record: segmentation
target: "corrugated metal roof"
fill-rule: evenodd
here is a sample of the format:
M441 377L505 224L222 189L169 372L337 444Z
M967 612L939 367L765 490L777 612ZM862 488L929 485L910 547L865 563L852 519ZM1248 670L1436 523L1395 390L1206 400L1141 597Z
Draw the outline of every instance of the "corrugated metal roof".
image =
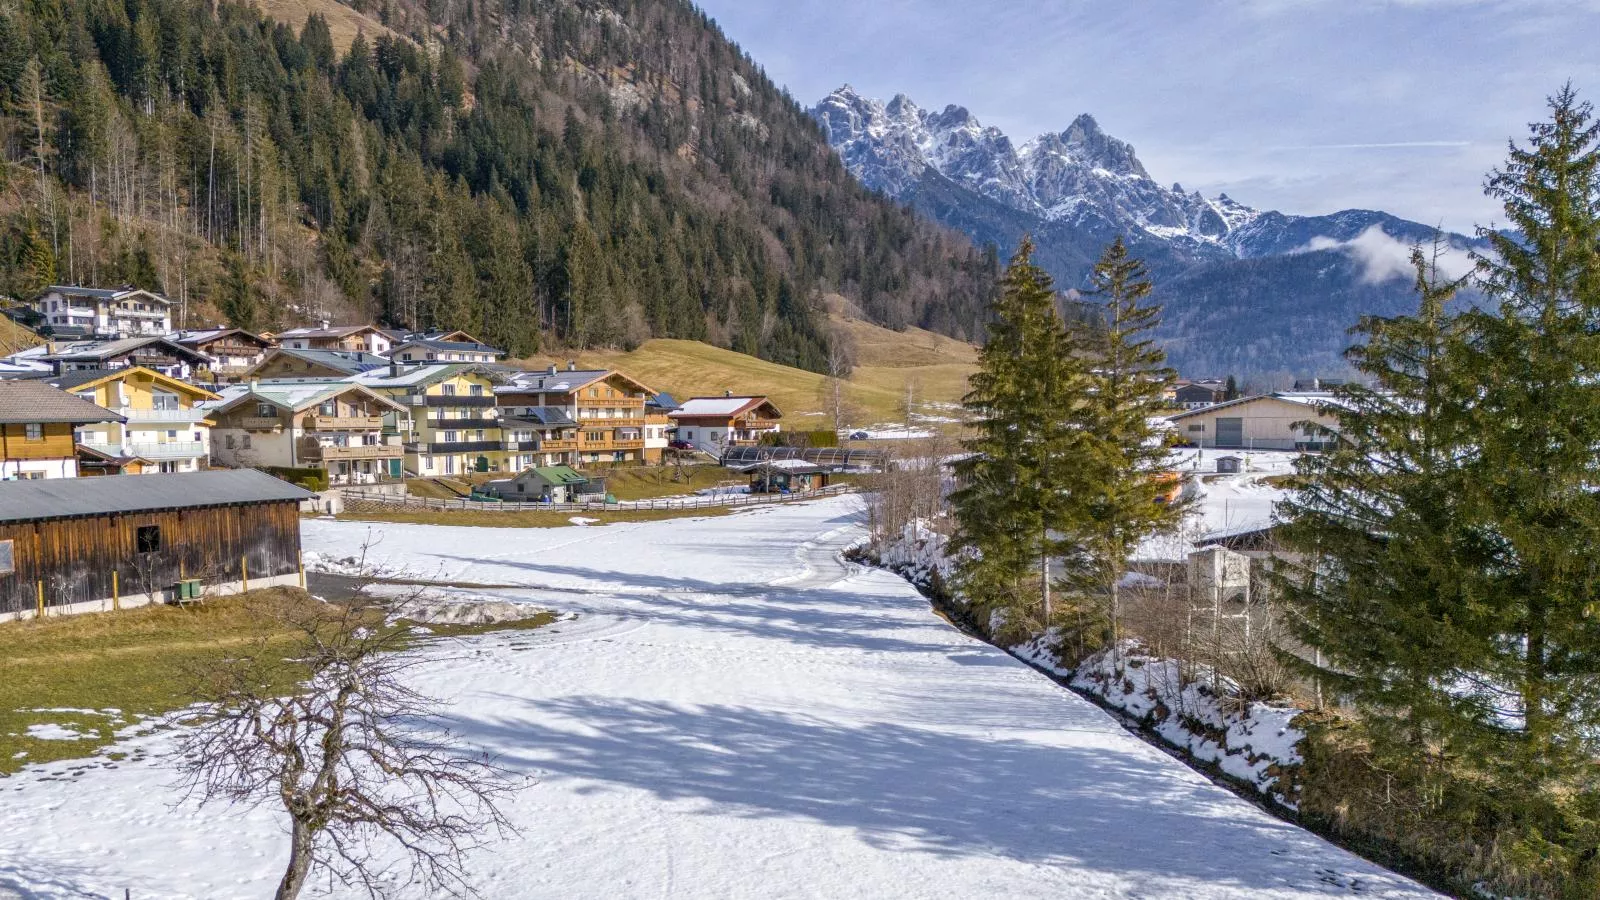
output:
M279 354L315 363L346 374L357 374L388 366L390 362L387 358L373 354L357 351L281 348L271 348L257 369L263 367Z
M310 492L256 470L240 469L171 474L109 476L0 482L0 522L10 522L218 506L279 501L299 501L313 496Z
M14 424L31 423L59 423L80 424L102 422L123 422L124 418L104 408L41 381L33 380L0 380L0 423Z

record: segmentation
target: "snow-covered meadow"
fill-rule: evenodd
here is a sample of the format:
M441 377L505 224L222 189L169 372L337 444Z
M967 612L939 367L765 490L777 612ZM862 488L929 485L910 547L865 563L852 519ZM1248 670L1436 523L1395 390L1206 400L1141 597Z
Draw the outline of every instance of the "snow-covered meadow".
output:
M1264 813L1127 732L1100 710L1002 652L965 636L935 616L910 584L885 572L846 567L837 552L861 536L859 500L842 497L705 519L539 530L307 522L306 547L329 557L350 556L370 536L372 558L422 576L478 584L461 597L529 602L567 615L545 630L492 633L428 651L437 658L418 673L419 688L446 699L457 740L491 750L529 784L506 808L521 832L494 843L470 862L477 888L491 898L742 897L1187 897L1425 897L1427 891ZM36 766L0 783L0 898L122 897L257 898L271 895L288 841L271 810L194 809L172 790L171 731L129 735L112 750L125 757ZM397 885L393 897L421 896Z

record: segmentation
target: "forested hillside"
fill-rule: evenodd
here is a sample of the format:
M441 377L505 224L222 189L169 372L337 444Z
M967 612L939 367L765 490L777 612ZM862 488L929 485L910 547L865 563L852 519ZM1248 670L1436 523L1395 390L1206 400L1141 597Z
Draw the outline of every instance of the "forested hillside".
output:
M843 169L811 119L701 13L681 0L466 0L417 6L402 0L360 0L336 12L337 37L320 14L300 24L273 21L251 6L190 0L21 0L0 10L0 292L23 298L48 281L149 284L174 297L188 326L219 320L260 330L320 318L374 318L400 326L466 328L521 355L557 346L631 346L653 335L697 339L785 363L819 370L829 337L820 294L840 292L878 323L974 337L996 268L995 258L858 185Z

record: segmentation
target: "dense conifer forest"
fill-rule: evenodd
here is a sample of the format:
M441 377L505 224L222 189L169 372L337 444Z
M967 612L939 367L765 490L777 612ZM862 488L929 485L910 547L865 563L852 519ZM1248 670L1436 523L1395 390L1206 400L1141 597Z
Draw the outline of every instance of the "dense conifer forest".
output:
M324 318L467 329L522 356L555 346L630 346L655 335L697 339L815 371L825 367L829 335L822 297L838 292L874 321L974 338L997 270L996 258L856 184L833 155L812 120L701 13L682 0L434 0L358 0L347 8L327 4L302 25L276 21L250 5L182 0L19 0L0 11L0 292L22 299L49 281L152 286L176 299L185 326L222 322L263 330Z

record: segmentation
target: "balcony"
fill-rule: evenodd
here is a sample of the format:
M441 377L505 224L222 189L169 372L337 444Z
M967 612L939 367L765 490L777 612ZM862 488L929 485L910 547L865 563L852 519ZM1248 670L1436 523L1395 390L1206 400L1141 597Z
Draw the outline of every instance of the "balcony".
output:
M642 450L645 442L641 439L630 439L628 440L609 440L597 442L585 442L580 449L587 452L624 451L629 450Z
M299 454L308 460L321 460L325 461L398 458L404 455L404 448L399 445L377 445L321 446L303 448Z
M148 409L121 407L117 412L126 418L130 424L154 422L163 423L196 423L208 417L206 411L194 409Z
M598 427L627 427L640 428L645 424L645 419L642 415L634 417L578 417L577 424L579 428Z
M479 396L466 395L450 396L443 396L425 395L423 399L423 405L432 408L492 408L496 406L496 399L493 395Z
M135 443L128 446L132 455L151 460L174 459L181 459L207 456L208 452L204 442L188 441L176 441L174 442L144 443Z
M501 427L501 420L497 418L477 416L473 417L447 418L428 418L426 422L428 426L437 429L495 428Z
M382 428L384 419L380 416L333 416L316 415L305 418L305 430L316 431L353 430L374 431Z
M441 454L474 453L497 452L503 450L502 441L471 441L437 442L411 445L418 452L434 455Z
M604 399L579 397L576 404L581 408L590 409L596 408L603 409L629 408L642 409L646 403L644 397L630 398L615 398Z
M579 449L579 441L576 439L550 439L537 442L537 450L550 452L567 451L574 451Z
M259 431L277 430L282 428L284 420L275 416L270 417L252 416L240 418L240 427L246 430Z

